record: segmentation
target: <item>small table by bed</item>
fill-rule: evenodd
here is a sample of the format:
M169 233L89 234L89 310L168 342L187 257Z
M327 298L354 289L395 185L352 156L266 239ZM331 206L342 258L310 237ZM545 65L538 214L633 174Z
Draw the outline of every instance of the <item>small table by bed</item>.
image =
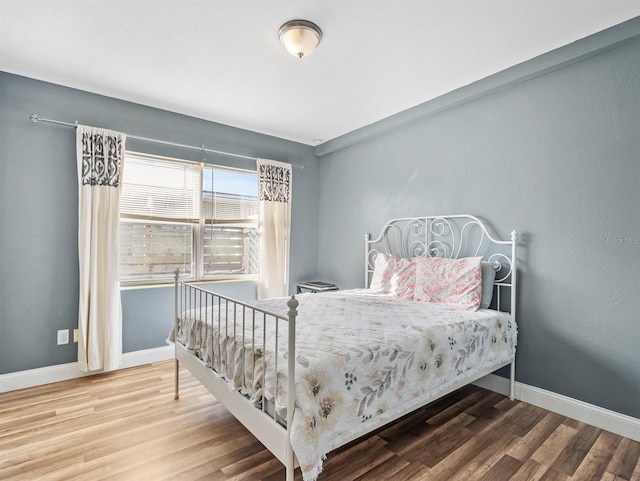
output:
M303 292L303 289L313 293L332 291L340 289L334 284L322 281L305 281L297 284L297 293L299 294Z

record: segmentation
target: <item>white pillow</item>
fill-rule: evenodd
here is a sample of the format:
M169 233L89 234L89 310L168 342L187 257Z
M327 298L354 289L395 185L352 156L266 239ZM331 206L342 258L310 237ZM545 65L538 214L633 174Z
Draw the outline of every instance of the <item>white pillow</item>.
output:
M371 282L370 289L378 292L385 293L412 300L414 292L416 275L414 259L408 258L400 258L381 253L377 253L374 265L374 270Z

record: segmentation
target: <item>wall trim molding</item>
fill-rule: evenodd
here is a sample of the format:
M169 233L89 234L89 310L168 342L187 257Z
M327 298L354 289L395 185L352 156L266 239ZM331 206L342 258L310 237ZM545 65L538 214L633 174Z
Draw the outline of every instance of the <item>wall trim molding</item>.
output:
M640 419L629 416L559 394L519 382L515 382L515 395L516 399L597 427L640 442ZM490 374L473 383L476 385L495 392L509 396L509 380L494 374Z
M413 122L418 121L508 88L617 48L640 38L640 16L631 19L506 69L413 107L318 145L314 149L316 156L321 157L400 128Z
M0 392L6 392L61 381L97 374L104 371L93 371L88 373L78 370L78 362L69 363L33 369L0 375ZM118 369L123 369L166 360L174 358L174 346L164 346L145 350L123 353L122 360Z

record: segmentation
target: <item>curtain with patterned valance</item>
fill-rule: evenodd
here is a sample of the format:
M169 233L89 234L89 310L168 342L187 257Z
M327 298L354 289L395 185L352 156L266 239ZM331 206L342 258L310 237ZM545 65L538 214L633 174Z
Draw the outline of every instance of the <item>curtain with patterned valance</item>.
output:
M118 368L122 354L122 315L119 276L119 258L120 198L126 135L122 133L79 125L76 132L76 144L79 190L79 217L78 238L80 295L79 306L78 366L81 371L110 370Z
M288 296L289 288L289 263L290 241L291 215L292 169L290 164L271 160L257 159L259 219L258 225L259 231L259 251L260 263L258 289L258 299Z

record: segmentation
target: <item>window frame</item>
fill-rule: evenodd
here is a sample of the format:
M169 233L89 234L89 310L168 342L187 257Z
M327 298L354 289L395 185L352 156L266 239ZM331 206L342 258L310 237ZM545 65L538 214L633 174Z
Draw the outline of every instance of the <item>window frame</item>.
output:
M126 150L124 158L123 179L126 179L126 161L128 156L134 157L152 162L156 160L181 164L189 164L197 167L198 181L198 192L195 196L199 218L171 219L159 216L131 215L124 215L120 212L120 227L125 223L176 225L187 225L192 227L191 264L191 274L187 280L181 272L182 280L191 283L206 283L243 280L248 281L258 281L259 260L257 252L254 261L256 272L247 274L241 273L206 274L204 270L205 226L213 226L254 229L256 239L258 230L257 207L258 199L256 195L256 216L255 220L235 220L227 222L223 219L218 222L208 222L203 207L203 194L204 188L203 171L208 168L254 175L256 179L256 193L257 195L257 171L253 170L210 163L144 153ZM120 285L124 288L165 286L173 282L173 277L134 279L123 279L121 271L120 276ZM123 258L120 251L119 263ZM122 250L122 236L119 245Z

